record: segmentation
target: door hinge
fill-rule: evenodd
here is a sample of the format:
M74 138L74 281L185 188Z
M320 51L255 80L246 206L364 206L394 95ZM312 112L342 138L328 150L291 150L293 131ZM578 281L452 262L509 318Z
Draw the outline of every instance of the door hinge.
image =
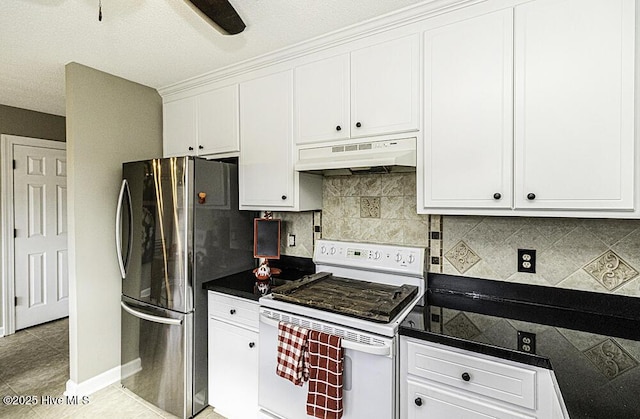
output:
M14 298L14 304L17 308L18 302L18 298L16 295Z
M14 238L17 238L17 229L14 229Z
M13 169L15 170L17 166L17 163L15 159L13 161Z

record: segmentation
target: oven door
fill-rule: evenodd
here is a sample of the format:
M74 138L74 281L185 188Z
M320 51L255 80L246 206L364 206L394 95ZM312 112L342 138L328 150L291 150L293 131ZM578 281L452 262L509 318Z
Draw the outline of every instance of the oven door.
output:
M278 335L278 322L283 321L322 331L342 337L342 345L344 349L343 390L344 419L381 418L397 418L395 398L396 390L396 339L384 337L342 327L261 307L259 330L260 334L259 357L259 404L262 418L307 419L306 408L308 385L297 386L276 374Z

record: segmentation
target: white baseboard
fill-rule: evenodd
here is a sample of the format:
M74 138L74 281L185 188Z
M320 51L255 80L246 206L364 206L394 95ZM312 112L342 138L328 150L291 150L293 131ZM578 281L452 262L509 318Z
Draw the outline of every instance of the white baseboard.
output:
M94 377L79 383L77 383L69 379L66 384L66 389L64 393L65 396L83 396L90 395L110 385L120 381L120 375L121 367L117 366Z
M121 366L121 377L123 380L133 375L142 370L141 364L141 360L139 357Z

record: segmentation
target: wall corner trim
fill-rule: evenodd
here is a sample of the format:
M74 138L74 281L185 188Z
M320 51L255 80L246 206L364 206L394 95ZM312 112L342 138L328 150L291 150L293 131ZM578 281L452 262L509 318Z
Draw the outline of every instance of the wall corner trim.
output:
M83 382L77 383L70 379L66 383L66 389L64 393L65 396L81 396L90 395L100 390L120 381L120 373L121 367L117 366Z

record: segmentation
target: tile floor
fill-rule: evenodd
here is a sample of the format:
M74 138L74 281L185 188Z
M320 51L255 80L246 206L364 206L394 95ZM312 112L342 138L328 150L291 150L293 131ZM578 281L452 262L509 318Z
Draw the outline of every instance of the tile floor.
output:
M89 396L87 404L43 404L43 396L50 396L50 400L62 396L66 383L69 378L68 319L63 319L19 331L14 334L0 338L0 396L36 396L37 404L32 406L23 405L19 406L7 405L0 401L0 418L18 419L23 418L49 418L53 419L72 418L114 418L125 419L168 418L175 419L176 417L153 406L116 383ZM224 419L209 407L195 417L197 419Z

